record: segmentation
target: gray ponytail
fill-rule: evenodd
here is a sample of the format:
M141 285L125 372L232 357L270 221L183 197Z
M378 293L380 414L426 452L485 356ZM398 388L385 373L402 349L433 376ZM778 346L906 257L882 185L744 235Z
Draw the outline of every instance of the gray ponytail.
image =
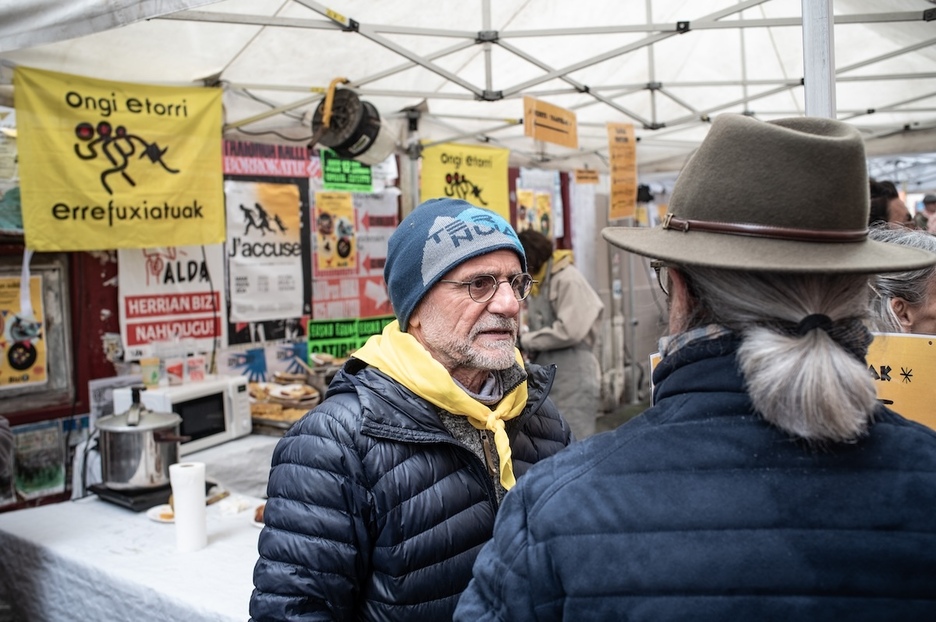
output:
M868 277L863 275L764 274L682 266L692 293L700 304L690 323L696 325L716 323L730 328L743 338L737 356L754 408L770 423L794 436L814 443L854 441L865 432L877 403L875 387L863 359L871 338L863 323L867 316L868 294ZM816 314L827 316L832 321L822 326L804 326L799 335L796 328L804 318Z

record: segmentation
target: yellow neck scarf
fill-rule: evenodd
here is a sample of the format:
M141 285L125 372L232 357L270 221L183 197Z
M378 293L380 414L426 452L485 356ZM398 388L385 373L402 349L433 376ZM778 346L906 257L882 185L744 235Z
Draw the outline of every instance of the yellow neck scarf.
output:
M402 332L397 321L393 321L384 328L382 334L371 336L362 348L355 352L354 356L375 367L422 398L452 414L466 416L476 429L485 429L493 432L495 445L499 456L500 480L505 489L510 490L515 483L511 459L511 452L504 422L519 415L526 404L528 395L526 382L521 383L517 388L503 397L494 410L469 396L452 378L448 372L412 335ZM515 350L516 362L522 366L522 356Z

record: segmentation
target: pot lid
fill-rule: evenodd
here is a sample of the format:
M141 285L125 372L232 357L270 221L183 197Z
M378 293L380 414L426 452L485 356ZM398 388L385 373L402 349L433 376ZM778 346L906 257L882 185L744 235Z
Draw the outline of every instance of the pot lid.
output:
M149 431L172 427L181 424L182 418L177 414L152 411L144 407L139 408L139 423L131 426L128 421L131 411L99 418L94 424L97 429L112 432L128 432Z

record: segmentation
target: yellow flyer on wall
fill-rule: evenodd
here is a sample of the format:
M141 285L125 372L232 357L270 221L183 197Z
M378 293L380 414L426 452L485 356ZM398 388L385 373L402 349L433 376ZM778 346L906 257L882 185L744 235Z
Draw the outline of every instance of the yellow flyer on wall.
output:
M43 336L42 278L38 276L31 276L29 282L32 311L24 313L21 308L21 280L17 277L0 277L0 363L0 391L27 385L45 384L48 380L45 342Z
M888 407L906 417L936 429L936 413L933 408L936 397L936 385L932 381L933 360L936 353L936 337L928 335L898 334L883 333L875 334L866 357L869 371L874 379L877 395Z
M334 270L355 267L357 259L356 255L354 207L351 192L316 192L313 216L314 220L316 246L315 251L318 270Z

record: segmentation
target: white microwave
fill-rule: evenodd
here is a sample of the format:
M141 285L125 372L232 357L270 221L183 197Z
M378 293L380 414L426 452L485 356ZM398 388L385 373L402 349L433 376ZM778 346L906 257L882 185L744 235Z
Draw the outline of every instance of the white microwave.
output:
M189 439L180 443L179 455L181 456L248 435L252 432L252 425L247 378L243 376L209 376L203 381L173 386L164 386L140 391L142 405L155 412L171 412L181 416L180 435ZM130 386L113 390L114 413L122 413L128 410L132 402Z

